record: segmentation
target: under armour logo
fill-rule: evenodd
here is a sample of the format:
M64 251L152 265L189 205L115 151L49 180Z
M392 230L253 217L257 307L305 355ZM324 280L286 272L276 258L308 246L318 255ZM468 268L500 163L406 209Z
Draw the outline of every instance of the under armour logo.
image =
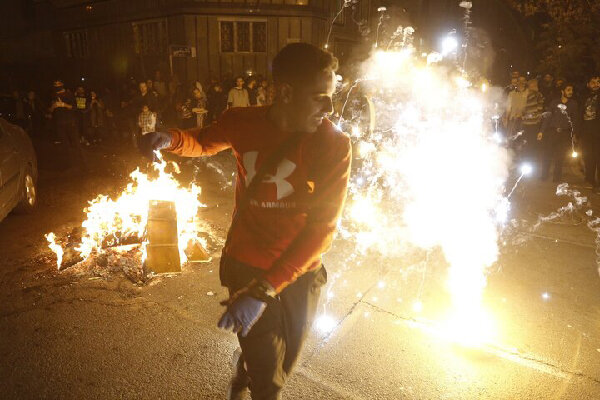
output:
M293 186L288 181L284 180L289 177L294 171L296 167L296 164L286 159L284 159L278 166L275 175L266 174L263 183L273 183L276 185L277 193L277 200L279 200L290 195L294 192ZM257 150L243 154L243 164L246 171L245 184L249 186L256 174L256 163L258 155Z

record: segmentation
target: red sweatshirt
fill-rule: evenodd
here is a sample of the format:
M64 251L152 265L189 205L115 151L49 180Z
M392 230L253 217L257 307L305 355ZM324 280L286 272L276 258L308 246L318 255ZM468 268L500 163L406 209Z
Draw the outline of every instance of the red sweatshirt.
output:
M264 278L279 292L306 271L318 267L321 262L321 256L330 246L345 200L351 161L351 146L349 138L335 127L329 120L324 120L316 132L307 134L294 149L290 150L275 170L269 171L257 189L248 207L231 233L226 255L240 262L266 270ZM211 155L231 147L237 160L238 176L236 184L236 205L262 163L266 161L273 152L277 150L289 134L281 131L267 119L268 107L231 108L224 113L218 122L204 129L172 130L172 146L167 150L179 155L191 157Z

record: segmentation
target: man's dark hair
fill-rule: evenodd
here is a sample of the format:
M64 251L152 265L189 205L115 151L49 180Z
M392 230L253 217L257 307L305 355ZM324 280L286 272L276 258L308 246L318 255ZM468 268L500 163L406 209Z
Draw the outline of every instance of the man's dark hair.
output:
M575 89L575 87L573 83L566 81L565 82L561 87L561 91L567 90L566 89L567 87L571 87L571 88Z
M338 65L338 60L330 53L308 43L292 43L282 48L273 60L272 69L273 78L276 83L302 84L308 81L314 77L320 72L329 68L336 72Z
M600 79L600 73L595 73L597 72L593 73L589 76L588 81L589 82L594 79Z

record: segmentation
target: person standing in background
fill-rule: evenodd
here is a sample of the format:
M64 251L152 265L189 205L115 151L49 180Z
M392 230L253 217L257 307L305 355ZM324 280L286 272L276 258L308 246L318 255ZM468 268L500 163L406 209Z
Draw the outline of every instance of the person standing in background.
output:
M27 94L27 96L24 101L24 109L26 116L28 120L27 129L31 137L39 136L41 134L43 123L43 115L44 117L43 107L40 100L37 98L36 93L31 89Z
M523 115L527 102L527 98L526 77L519 77L517 83L517 88L509 93L508 98L506 111L504 119L504 123L507 129L507 137L515 137L521 129L521 124Z
M539 142L537 139L538 134L540 131L542 114L544 107L544 97L538 90L538 83L537 79L532 79L528 81L527 96L527 100L522 119L523 135L523 140L524 146L522 154L525 160L531 162L537 161L539 157Z
M54 94L49 111L54 122L57 136L69 156L69 161L73 167L77 167L83 170L87 169L87 164L83 152L79 132L76 125L77 120L75 115L76 109L76 105L75 98L72 93L66 90L61 80L54 81Z
M585 166L585 175L586 181L594 191L598 191L599 187L597 174L600 167L600 75L594 74L589 79L587 84L588 88L587 96L583 99L582 127L581 131L582 149Z
M229 91L227 103L229 108L238 107L249 107L250 105L248 91L244 87L244 79L241 77L236 77L236 86Z
M227 107L227 97L223 90L222 85L216 81L209 89L207 96L207 112L208 110L207 119L207 123L209 124L216 120L223 112Z
M160 70L156 70L154 75L153 86L154 89L158 94L161 98L167 99L169 96L169 91L167 85L167 84L162 77L161 71Z
M257 104L257 82L256 78L252 77L250 77L247 84L246 88L248 93L249 105L252 106L256 106Z
M551 102L550 108L544 117L542 123L539 137L542 141L542 145L544 150L544 157L541 180L548 179L551 165L554 164L553 177L553 182L558 183L562 178L562 172L563 164L577 128L577 119L579 116L579 110L577 102L573 98L573 84L565 84L560 98Z
M147 104L144 104L138 118L138 125L140 129L142 136L150 132L154 132L156 129L156 125L157 117L156 112L151 111Z
M192 91L192 111L196 117L196 127L203 127L205 115L207 114L206 105L206 95L202 90L202 86L196 86Z
M75 95L76 111L77 127L81 138L87 141L88 145L91 140L85 136L87 136L86 129L88 125L87 120L87 115L89 104L87 96L85 90L83 86L78 86L76 89Z
M88 136L93 143L96 144L100 142L104 138L105 122L105 105L103 101L99 99L95 91L90 91L89 112L89 119Z
M257 89L257 104L258 106L262 106L270 104L268 100L269 94L269 87L268 82L266 79L262 79L261 78L259 87Z

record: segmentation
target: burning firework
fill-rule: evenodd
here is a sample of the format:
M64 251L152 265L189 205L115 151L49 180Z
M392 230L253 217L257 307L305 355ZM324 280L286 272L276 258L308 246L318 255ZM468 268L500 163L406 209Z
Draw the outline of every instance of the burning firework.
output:
M374 129L362 129L355 125L363 124L358 117L339 121L346 131L351 131L360 164L352 179L342 228L344 237L355 242L359 251L376 250L385 256L397 256L406 251L405 243L424 249L441 248L449 265L447 287L453 304L448 321L436 326L447 336L474 344L489 339L493 331L493 323L482 307L482 296L486 281L487 269L497 260L499 235L510 208L505 188L508 175L509 157L506 150L494 138L492 119L488 112L489 89L475 88L460 68L450 67L438 62L444 58L437 54L418 57L409 41L402 41L409 43L386 51L377 49L364 64L361 88L369 98L367 103L374 106L376 118ZM419 298L415 300L419 313L424 307Z
M76 260L85 261L95 255L104 255L109 249L130 253L132 242L141 252L140 262L146 259L148 214L151 204L161 204L168 201L176 206L176 238L181 264L187 261L186 249L191 246L206 248L206 241L198 236L200 232L206 232L207 228L197 217L199 209L206 206L199 202L198 198L202 189L192 182L187 188L181 186L172 173L180 173L177 163L165 162L158 153L159 161L152 164L153 170L152 174L146 174L137 169L130 174L132 180L121 194L115 200L105 195L100 195L90 202L85 211L86 217L82 224L81 240L70 247L76 255ZM50 248L56 253L58 269L63 265L63 256L66 250L57 242L55 233L50 233L46 236ZM167 172L168 168L174 172Z

